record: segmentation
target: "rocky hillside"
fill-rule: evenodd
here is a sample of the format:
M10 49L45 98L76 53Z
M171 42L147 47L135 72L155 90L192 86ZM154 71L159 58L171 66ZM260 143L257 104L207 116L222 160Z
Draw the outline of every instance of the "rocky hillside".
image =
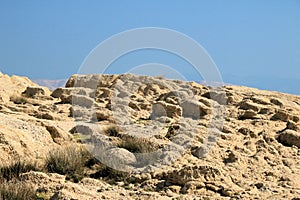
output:
M237 86L227 86L216 88L201 85L194 82L185 82L145 76L123 75L73 75L67 82L65 87L51 91L32 82L26 77L8 76L0 73L0 176L0 198L9 199L14 195L19 195L20 199L238 199L300 199L300 97L292 95ZM19 193L8 192L18 188Z

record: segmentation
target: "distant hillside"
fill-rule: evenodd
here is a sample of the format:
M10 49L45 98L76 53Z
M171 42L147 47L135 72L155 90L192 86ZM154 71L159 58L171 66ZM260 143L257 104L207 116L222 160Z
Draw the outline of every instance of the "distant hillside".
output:
M40 85L40 86L44 86L50 88L48 89L53 90L59 87L64 87L66 82L67 82L68 79L62 79L54 80L40 79L36 79L38 80L33 80L33 82L34 82Z

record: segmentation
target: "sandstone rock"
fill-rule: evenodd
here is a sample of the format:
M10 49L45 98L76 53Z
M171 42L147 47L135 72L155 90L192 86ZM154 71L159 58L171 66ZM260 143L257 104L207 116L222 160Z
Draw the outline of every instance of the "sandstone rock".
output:
M232 163L238 161L238 156L236 154L231 151L229 151L228 155L224 160L225 163Z
M151 119L160 118L158 117L166 116L171 118L180 117L182 114L182 109L178 106L170 104L163 102L158 102L155 104L153 104L152 108Z
M29 80L27 77L12 76L10 77L7 75L2 75L4 74L0 75L0 102L1 102L5 103L10 101L10 97L15 95L20 96L22 92L24 92L25 91L27 87L31 86L34 87L38 87L38 85Z
M299 121L299 117L295 115L289 114L287 111L283 110L278 110L271 118L271 120L278 120L282 121L287 122L290 120L291 120L297 123Z
M245 127L243 127L239 129L238 132L243 134L244 135L249 135L251 137L256 137L255 133L250 129Z
M269 105L270 104L270 100L268 98L262 97L253 96L252 98L251 96L251 100L255 103L265 105Z
M95 74L89 75L82 75L74 74L76 75L72 75L67 82L66 85L67 88L72 87L81 87L94 89L98 87L105 87L111 85L118 76L119 78L119 75L99 75Z
M226 105L227 101L227 97L225 92L218 88L216 88L211 91L204 94L202 96L215 101L222 105Z
M208 108L203 104L199 102L195 101L186 101L182 103L181 102L182 110L182 116L194 119L199 119L203 116L209 113L210 113L210 109Z
M179 169L172 171L168 172L167 176L167 180L172 183L184 186L187 183L191 181L197 181L201 182L208 181L219 180L223 177L220 171L210 166L203 166L199 165L201 166L186 166L181 169Z
M64 141L70 140L71 139L70 136L58 127L50 125L45 125L45 126L47 130L50 134L55 143L60 143ZM60 140L61 138L62 140L62 141Z
M77 88L58 88L53 91L51 95L51 96L55 98L59 98L61 99L61 103L72 103L73 96L79 95L86 96L92 98L95 96L95 90L94 90L87 88L83 88L79 87Z
M287 124L286 129L294 130L295 131L299 131L300 129L298 125L293 121L288 121Z
M73 95L72 98L72 103L73 105L87 108L91 108L94 104L94 99L91 98L83 95Z
M113 166L120 169L123 165L128 165L133 164L137 161L135 155L129 151L123 148L112 148L106 152L107 154L106 156L108 160L106 162L111 164Z
M85 135L92 135L94 131L93 130L91 127L91 126L86 125L82 124L79 124L77 125L70 130L71 135L72 134L79 133Z
M247 110L243 112L242 112L239 117L240 120L251 119L259 119L259 117L257 113L255 111L251 110Z
M55 114L51 113L47 112L49 113L41 112L36 112L34 115L36 118L50 120L55 120L56 119Z
M240 101L239 105L241 109L248 110L252 110L256 112L259 112L260 111L260 107L257 105L256 105L248 100L245 100L241 102Z
M269 101L272 103L278 106L283 106L283 104L279 99L273 98Z
M111 97L113 93L113 90L109 89L110 88L101 87L97 89L96 92L95 96L100 99Z
M284 145L289 146L293 146L293 145L298 147L299 149L300 147L300 133L292 130L286 130L281 133L280 133L278 137L278 141Z
M192 148L192 152L191 150L192 155L200 159L206 157L204 156L208 153L208 149L204 146L199 146L201 147L196 147Z
M102 121L106 120L110 121L112 119L110 119L112 115L111 111L110 111L107 109L96 109L95 114L98 121Z
M192 194L194 192L192 191L198 190L202 188L205 188L205 183L201 181L190 181L186 183L182 188L181 192L185 194L188 193Z
M32 97L33 98L39 96L49 95L50 93L49 89L44 87L35 87L29 86L31 87L27 87L25 91L22 93L28 97Z
M167 93L165 93L161 95L160 96L158 99L160 101L166 101L166 102L171 104L178 105L179 103L179 97L177 93L173 91Z
M179 186L174 185L167 187L173 192L177 194L179 194L181 190L181 187Z

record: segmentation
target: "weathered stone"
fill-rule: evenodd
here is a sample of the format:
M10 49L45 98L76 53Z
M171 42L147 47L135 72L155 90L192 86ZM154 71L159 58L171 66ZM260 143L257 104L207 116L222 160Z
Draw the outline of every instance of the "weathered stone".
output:
M227 103L227 99L226 92L221 90L222 89L217 89L213 90L202 95L202 96L215 101L222 105L226 105Z
M291 120L297 123L299 121L299 117L295 115L289 114L287 111L283 110L278 110L271 118L271 120L278 120L282 121L287 122L290 120Z
M273 98L269 101L272 103L278 106L283 106L283 104L279 99Z
M252 110L256 112L259 112L260 108L258 105L256 105L248 100L244 100L246 101L241 101L243 102L239 103L240 108L246 110Z
M94 104L94 99L91 98L87 96L81 95L73 95L72 98L72 104L78 106L87 108L91 108Z
M286 146L293 146L293 145L298 147L299 149L300 147L300 133L292 130L287 130L283 131L283 132L279 134L278 138L277 138L279 142Z
M234 152L230 151L228 154L228 155L224 160L225 163L232 163L238 161L238 157Z
M300 129L297 124L293 121L288 121L287 123L287 127L286 128L291 130L298 131L300 130Z
M44 87L35 87L29 86L31 87L27 87L25 91L22 93L28 97L32 97L43 96L49 93L49 89L48 89Z
M163 102L160 101L155 104L153 104L152 108L151 119L160 118L158 117L166 116L171 118L180 117L182 115L182 111L181 107Z
M83 88L77 87L79 88L58 88L52 92L51 96L55 98L59 98L61 99L61 103L72 103L73 96L79 95L84 96L91 97L89 98L94 98L95 94L95 91L91 89L87 88Z
M81 124L79 124L77 125L70 130L70 133L75 134L75 133L79 133L85 135L92 135L94 131L93 130L90 126Z
M192 155L200 159L205 157L209 150L203 145L204 146L197 147L193 147L191 151Z
M45 126L47 130L50 134L54 142L61 144L62 142L66 141L70 141L70 139L71 139L69 135L59 128L55 126L51 125L45 125Z
M116 165L128 165L133 164L137 161L135 155L129 151L123 148L113 148L107 151L106 152L107 156L109 160L105 161L115 166Z
M110 111L107 109L96 109L95 114L98 121L109 120L110 120L110 118L112 115L111 111Z
M259 119L259 117L257 113L255 111L251 110L246 110L240 114L239 118L240 120L251 119Z
M270 103L269 99L268 99L264 97L251 97L251 100L255 103L265 105L269 105Z
M210 112L209 108L202 103L201 102L193 101L186 101L181 104L182 108L182 116L185 117L195 119L199 119L203 116L209 113L211 113Z

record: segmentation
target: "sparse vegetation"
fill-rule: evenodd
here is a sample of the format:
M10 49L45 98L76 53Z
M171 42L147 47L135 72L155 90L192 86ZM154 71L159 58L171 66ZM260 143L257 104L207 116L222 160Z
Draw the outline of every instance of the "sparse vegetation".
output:
M36 192L32 186L31 185L19 182L15 183L10 183L0 184L0 199L7 200L30 200L37 199L36 196Z
M29 164L23 161L19 160L13 162L8 165L0 166L0 199L7 200L29 200L36 199L35 192L34 188L30 185L26 183L23 183L18 180L21 174L24 173L37 169L37 167L35 163L31 164Z
M119 171L104 165L102 165L97 171L97 172L90 175L91 178L95 178L96 179L100 178L100 177L105 179L106 180L110 183L115 183L117 181L124 181L124 180L128 175L128 173L126 172Z
M0 169L0 179L2 179L2 181L9 181L16 178L20 178L18 177L23 173L30 172L28 171L36 170L37 168L35 164L28 164L23 161L18 160L14 162L13 162L9 165L5 166L1 166Z
M127 149L129 151L133 153L148 153L156 151L159 147L154 143L150 141L147 139L142 138L126 137L128 138L123 138L122 142L118 145L118 147Z
M76 133L73 135L73 139L74 138L76 142L81 143L83 143L90 142L91 138L91 135L86 135L78 133Z
M80 181L83 178L84 174L84 168L90 157L89 153L84 149L74 145L72 146L62 147L49 152L49 154L47 158L46 157L46 162L45 167L48 172L53 173L58 173L64 175L66 175L66 179L69 180L76 182Z
M108 127L105 131L105 134L112 137L118 137L122 136L120 134L120 128L116 126L112 126Z
M34 199L39 200L47 200L51 198L44 192L37 192L36 194L36 198Z

